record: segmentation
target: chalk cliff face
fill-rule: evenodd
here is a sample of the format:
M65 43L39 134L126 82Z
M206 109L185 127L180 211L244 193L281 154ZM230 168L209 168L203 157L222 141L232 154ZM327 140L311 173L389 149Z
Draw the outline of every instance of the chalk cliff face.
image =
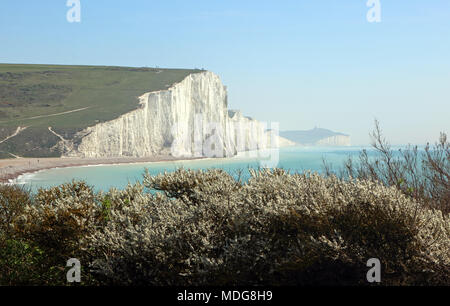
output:
M351 146L351 137L348 135L342 133L334 132L330 130L316 127L316 128L310 130L300 131L302 130L294 131L281 131L279 134L283 137L300 145L311 146Z
M268 143L270 138L265 131L268 127L257 121L243 116L240 112L227 110L227 91L218 76L210 72L203 72L189 75L181 82L174 85L167 90L147 93L140 97L140 108L125 114L114 120L98 124L84 130L76 135L77 140L64 152L64 156L70 156L95 158L114 157L145 157L170 154L179 157L205 156L210 157L226 157L233 156L238 152L276 146L280 143L287 145L292 143L279 137L273 137L272 143Z
M295 143L278 135L278 125L260 122L249 117L244 116L240 111L234 110L228 110L228 117L226 139L229 143L228 146L234 150L234 154L238 152L246 151L259 150L282 147L297 145Z

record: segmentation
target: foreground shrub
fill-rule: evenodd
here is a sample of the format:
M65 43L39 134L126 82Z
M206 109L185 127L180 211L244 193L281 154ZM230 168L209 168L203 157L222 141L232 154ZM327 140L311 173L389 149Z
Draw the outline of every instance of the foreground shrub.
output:
M13 231L12 225L16 223L17 219L24 213L25 206L31 204L31 198L30 191L20 186L14 185L0 185L0 232L5 236L10 236Z
M0 285L26 284L28 280L35 277L30 272L30 266L38 262L39 252L24 242L15 234L14 225L19 217L23 214L25 206L31 203L31 197L29 191L19 186L9 185L0 185Z
M39 285L50 284L45 280L55 280L56 269L53 269L45 264L46 260L45 254L37 247L21 239L5 239L0 242L0 286L33 285Z
M101 223L102 215L102 210L91 187L84 182L74 182L47 189L49 190L40 189L35 197L33 203L25 206L25 213L18 224L17 228L21 233L22 237L26 237L35 242L44 249L50 253L60 256L65 259L76 256L79 250L83 250L87 248L85 237L92 233L96 230L96 226Z
M408 196L427 206L440 209L445 213L450 213L450 144L445 133L441 133L438 143L433 146L427 144L424 150L420 151L417 146L409 146L405 149L396 151L392 149L389 143L384 137L378 122L379 121L375 121L375 130L371 133L372 145L377 155L373 157L365 150L361 152L356 162L349 158L340 174L341 178L357 178L361 180L370 180L380 182L387 186L394 186ZM330 175L334 171L325 163L326 174Z
M174 173L152 177L147 173L144 180L145 187L159 191L155 194L147 193L140 184L128 186L124 191L112 190L108 195L108 222L88 236L87 244L91 246L91 256L97 259L92 263L100 280L107 284L158 285L257 285L366 284L366 263L369 258L379 258L382 264L384 285L450 284L450 219L442 211L426 208L396 188L369 180L344 181L332 176L325 178L315 174L294 175L278 170L252 172L252 178L245 184L238 183L222 170L197 171L179 170Z
M91 187L82 182L75 182L40 191L32 198L26 190L9 186L0 188L0 231L0 285L66 285L65 265L68 258L79 258L82 264L82 284L145 285L366 285L367 259L379 258L382 265L382 285L450 285L450 215L428 207L396 187L367 179L342 180L334 176L323 177L316 174L291 174L281 169L251 171L251 178L244 184L234 179L223 170L194 171L180 169L173 173L154 176L145 173L143 184L128 185L124 190L113 189L106 193L95 194Z
M102 206L98 202L98 196L94 194L93 189L84 182L72 182L48 189L40 189L34 197L32 201L23 206L23 212L14 224L14 235L20 238L30 249L35 250L41 255L38 265L43 272L37 280L30 280L31 284L49 284L53 285L66 283L65 268L68 258L76 258L86 262L90 261L87 251L89 246L86 242L86 237L95 232L97 227L102 225L104 215Z

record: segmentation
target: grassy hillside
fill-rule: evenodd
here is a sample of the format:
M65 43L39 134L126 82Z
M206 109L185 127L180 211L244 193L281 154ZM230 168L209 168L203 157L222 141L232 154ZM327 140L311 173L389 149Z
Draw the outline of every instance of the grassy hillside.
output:
M0 158L11 157L15 155L26 157L41 156L59 156L60 152L54 148L59 139L47 129L51 126L53 131L69 138L82 129L100 122L111 120L138 107L138 97L146 92L166 89L173 84L182 81L188 74L200 72L200 70L145 68L95 66L22 65L14 64L0 64L0 142L12 134L20 126L28 128L16 136L0 143Z

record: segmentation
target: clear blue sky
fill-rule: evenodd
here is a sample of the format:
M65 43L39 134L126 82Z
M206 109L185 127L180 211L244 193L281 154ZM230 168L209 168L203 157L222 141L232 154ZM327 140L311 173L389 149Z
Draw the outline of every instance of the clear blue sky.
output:
M263 121L278 121L282 130L311 128L318 126L351 134L355 145L369 143L368 133L372 130L374 117L379 119L387 137L394 143L423 143L437 140L440 131L450 132L450 0L382 0L381 23L369 23L366 19L368 8L365 0L298 0L292 1L236 0L159 0L131 0L127 1L81 0L81 23L69 23L66 19L66 0L1 0L0 5L0 63L39 63L204 68L217 73L228 87L230 107L243 110L246 114Z

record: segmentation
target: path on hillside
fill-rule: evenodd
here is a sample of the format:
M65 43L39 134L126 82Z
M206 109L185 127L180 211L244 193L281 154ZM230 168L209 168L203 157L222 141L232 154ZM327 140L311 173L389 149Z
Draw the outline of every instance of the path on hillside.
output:
M17 159L23 158L21 157L16 155L9 152L4 151L0 151L1 152L8 154Z
M21 127L19 126L13 134L0 141L0 144L6 141L11 138L15 137L16 136L26 129L28 128L26 127ZM1 151L8 154L14 157L15 158L20 158L22 157L13 154L9 152L3 151Z
M35 116L33 117L23 118L13 119L15 120L14 121L21 120L28 120L42 118L56 116L77 112L91 108L89 107L83 107L85 108L81 108L77 109L54 114L44 115ZM2 123L9 122L14 120L9 120L7 121L0 121L0 123Z
M71 151L73 149L72 146L71 142L68 140L67 140L59 134L54 131L53 131L51 127L48 127L48 130L53 134L59 138L62 142L63 146L64 144L64 149L67 151Z
M59 138L64 142L68 141L65 139L60 135L53 131L51 127L48 127L48 130L53 134Z
M26 127L21 127L19 126L13 134L0 141L0 144L6 141L11 138L15 137L16 136L24 130L28 128Z

